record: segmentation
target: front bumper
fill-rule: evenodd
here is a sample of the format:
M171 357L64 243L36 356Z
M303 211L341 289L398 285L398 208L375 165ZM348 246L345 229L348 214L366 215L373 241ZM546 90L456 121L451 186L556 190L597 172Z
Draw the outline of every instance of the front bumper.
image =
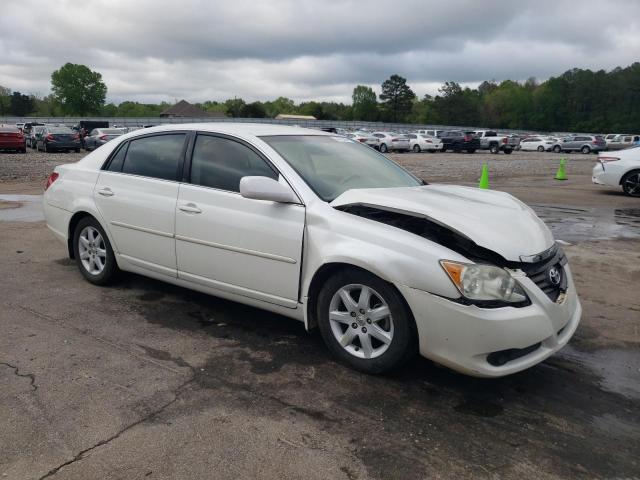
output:
M526 369L542 361L563 347L573 335L578 325L582 311L569 268L565 266L568 282L566 295L560 303L553 302L525 274L515 276L531 300L531 305L519 308L509 307L491 309L461 304L408 286L398 286L412 311L418 328L420 353L425 357L459 372L478 377L499 377ZM514 349L528 349L534 346L528 353L498 366L490 363L487 358L491 353Z

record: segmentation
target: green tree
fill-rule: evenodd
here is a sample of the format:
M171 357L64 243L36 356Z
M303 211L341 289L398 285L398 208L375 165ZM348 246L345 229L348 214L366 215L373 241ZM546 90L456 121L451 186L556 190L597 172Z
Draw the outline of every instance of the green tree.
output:
M246 104L245 101L240 98L232 98L234 99L229 99L225 101L225 105L227 108L227 113L231 116L235 118L242 117L242 111Z
M7 115L9 112L10 100L11 90L8 88L0 85L0 115Z
M272 101L268 101L264 103L264 107L266 111L268 117L275 118L279 114L294 114L297 112L297 108L293 100L282 96Z
M35 107L34 100L30 96L22 94L16 91L11 94L10 101L9 110L12 115L19 116L24 116L29 114L33 111Z
M262 103L258 101L252 103L244 105L241 111L241 116L244 118L264 118L267 116L266 111Z
M371 87L362 85L358 85L353 89L352 98L353 117L355 120L370 121L376 121L378 116L378 109L377 96Z
M411 89L406 83L406 79L394 73L389 79L384 81L382 85L382 93L379 98L383 101L383 105L391 120L394 122L402 121L407 114L412 111L412 103L415 97L415 93Z
M100 73L92 71L84 65L68 63L59 69L53 72L51 76L51 81L53 94L57 102L59 103L64 114L77 115L98 114L104 104L107 92L107 88Z

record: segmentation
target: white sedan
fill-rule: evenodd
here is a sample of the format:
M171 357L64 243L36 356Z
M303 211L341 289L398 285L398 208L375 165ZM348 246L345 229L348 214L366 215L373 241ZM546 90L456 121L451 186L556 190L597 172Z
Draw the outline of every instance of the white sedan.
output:
M415 153L419 153L422 151L427 151L433 153L440 150L442 146L442 142L439 138L431 137L425 134L415 133L411 133L406 135L405 136L409 139L410 145L410 149Z
M427 185L375 150L343 137L313 130L272 125L207 123L166 125L129 133L111 141L74 164L59 165L48 179L43 201L47 226L65 245L85 279L100 286L112 281L121 269L275 312L302 321L307 329L318 327L330 351L341 361L364 372L379 373L398 367L416 352L451 368L474 376L497 377L520 371L541 362L568 342L579 324L581 307L565 255L545 225L530 208L506 193L453 185Z
M598 163L593 167L592 178L593 183L615 187L621 187L624 193L630 196L640 197L640 146L612 152L601 152L598 158Z
M520 141L520 150L525 151L539 151L537 152L551 151L558 142L556 138L550 137L527 137Z

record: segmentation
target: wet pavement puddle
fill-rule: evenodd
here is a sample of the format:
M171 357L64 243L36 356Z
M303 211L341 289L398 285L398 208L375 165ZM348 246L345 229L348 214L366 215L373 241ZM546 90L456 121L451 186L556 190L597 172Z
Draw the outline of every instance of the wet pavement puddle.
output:
M42 195L0 195L0 221L11 222L36 222L44 220L44 214L42 206Z
M597 207L589 209L573 207L539 204L530 205L537 214L548 226L556 239L573 242L619 238L640 238L640 208L604 208Z

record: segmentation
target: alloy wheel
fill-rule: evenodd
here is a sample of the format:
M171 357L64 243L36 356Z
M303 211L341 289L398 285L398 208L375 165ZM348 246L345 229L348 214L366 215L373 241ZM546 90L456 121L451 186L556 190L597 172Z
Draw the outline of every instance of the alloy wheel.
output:
M103 237L97 229L91 226L86 226L81 232L79 236L78 250L81 262L86 271L92 275L98 275L102 273L106 264L107 253L105 243Z
M329 310L329 319L331 331L340 346L354 357L369 359L378 357L387 351L393 340L394 332L394 323L389 306L382 296L370 287L360 284L349 284L336 291L331 300Z
M623 182L623 191L627 194L631 196L640 196L640 172L636 172L626 176Z

